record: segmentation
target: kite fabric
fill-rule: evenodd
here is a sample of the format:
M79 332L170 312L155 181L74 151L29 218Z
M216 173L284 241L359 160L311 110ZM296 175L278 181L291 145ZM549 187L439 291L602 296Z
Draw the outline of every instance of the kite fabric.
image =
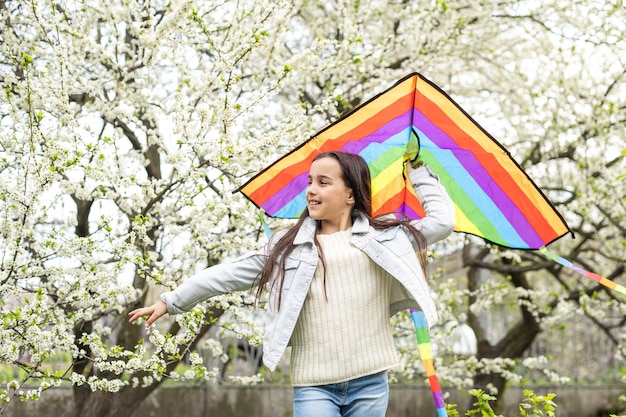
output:
M516 249L538 249L570 232L562 217L527 175L500 144L482 128L443 91L419 74L415 73L405 77L389 89L373 98L318 133L244 184L239 190L272 218L297 218L306 207L305 195L309 168L313 158L322 151L340 150L359 154L368 162L372 176L372 196L373 216L390 213L415 219L424 216L424 211L404 173L404 165L410 143L418 142L420 159L434 170L454 201L456 212L457 231L472 234L501 246Z

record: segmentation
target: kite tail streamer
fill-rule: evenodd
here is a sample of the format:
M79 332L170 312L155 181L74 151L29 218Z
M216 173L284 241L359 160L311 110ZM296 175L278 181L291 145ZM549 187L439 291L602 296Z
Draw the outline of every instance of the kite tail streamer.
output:
M573 263L566 259L547 250L545 246L539 249L545 256L559 264L560 264L576 272L593 280L606 287L626 295L626 287L616 283L596 273L590 272L575 265Z
M446 417L448 416L440 385L439 384L434 368L431 343L426 320L423 312L411 309L410 312L415 326L419 352L423 362L427 378L428 378L437 412L437 417Z

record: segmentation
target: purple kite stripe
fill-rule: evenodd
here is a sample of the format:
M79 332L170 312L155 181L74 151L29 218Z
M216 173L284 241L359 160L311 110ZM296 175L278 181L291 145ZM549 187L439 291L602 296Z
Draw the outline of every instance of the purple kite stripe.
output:
M276 193L269 198L262 204L262 208L271 216L272 216L289 203L306 188L309 172L307 171L299 175L288 183Z
M410 110L390 120L377 130L368 135L363 137L357 141L349 140L341 149L342 151L359 154L364 149L372 143L383 143L391 137L403 131L410 125L411 118L413 111L411 108Z
M420 219L423 217L418 214L409 206L405 203L403 202L401 206L399 207L398 212L403 214L405 217L413 219Z
M453 150L451 151L459 162L466 170L483 191L488 195L492 202L499 210L523 241L532 246L537 245L541 246L542 240L520 209L497 183L491 179L485 168L472 153L465 151Z
M433 123L421 112L417 109L414 109L413 118L413 126L420 131L427 135L429 139L441 149L453 150L454 149L459 149L459 145L437 126Z
M485 168L469 151L458 150L458 145L444 132L431 122L420 112L416 109L414 115L414 125L432 141L438 148L451 151L456 157L459 162L498 208L516 231L525 242L533 242L533 245L543 242L533 227L519 208L513 202L503 189L499 187L493 187L490 185L497 185L496 181L492 181Z
M401 219L405 217L413 219L420 219L421 217L405 203L403 201L398 207L394 208L389 211L385 213L381 213L381 215L391 214L395 215L397 219Z
M445 408L445 403L443 399L442 392L440 391L435 391L437 392L433 392L433 398L437 409L438 408Z

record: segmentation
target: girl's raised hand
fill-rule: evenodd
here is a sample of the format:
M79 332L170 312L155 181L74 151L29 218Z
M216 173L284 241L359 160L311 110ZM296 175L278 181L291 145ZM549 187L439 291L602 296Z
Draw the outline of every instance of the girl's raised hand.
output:
M415 161L407 161L406 166L407 173L410 174L410 172L411 172L424 165L424 163L422 160L419 160Z
M146 328L151 326L154 322L166 313L167 313L167 305L161 299L154 304L150 306L136 309L128 313L130 317L128 321L132 323L141 317L148 316L145 325Z

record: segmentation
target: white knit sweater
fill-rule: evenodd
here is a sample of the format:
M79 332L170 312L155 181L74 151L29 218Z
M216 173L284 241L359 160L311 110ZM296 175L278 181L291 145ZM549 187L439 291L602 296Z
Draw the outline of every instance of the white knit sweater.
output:
M292 347L290 372L291 382L293 386L309 386L342 382L392 368L398 365L399 360L394 344L389 317L389 302L392 277L378 266L364 253L350 244L351 230L327 235L317 235L322 248L326 265L326 298L324 290L324 276L321 261L315 275L291 339Z

